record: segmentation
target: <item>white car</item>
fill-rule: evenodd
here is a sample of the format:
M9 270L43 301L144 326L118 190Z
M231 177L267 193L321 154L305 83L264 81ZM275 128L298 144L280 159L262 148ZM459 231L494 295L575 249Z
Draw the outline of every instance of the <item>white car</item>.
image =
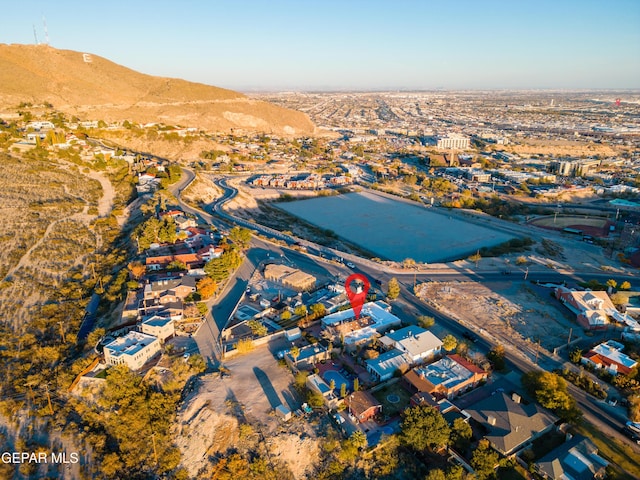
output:
M346 263L347 267L348 267L352 269L355 268L355 264L351 263L352 262L348 262Z

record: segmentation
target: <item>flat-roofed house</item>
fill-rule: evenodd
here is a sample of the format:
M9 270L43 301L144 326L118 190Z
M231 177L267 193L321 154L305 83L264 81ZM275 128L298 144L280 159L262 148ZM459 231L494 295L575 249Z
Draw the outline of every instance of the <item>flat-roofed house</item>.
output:
M380 381L385 381L393 377L396 371L409 368L412 362L410 357L405 353L395 349L381 354L376 358L368 360L366 360L366 367L368 372L370 373Z
M175 332L174 320L172 318L154 315L142 321L140 325L141 331L146 334L157 337L163 344L168 339L174 336Z
M408 326L393 332L388 333L379 340L381 344L392 347L402 352L407 354L413 363L422 363L427 360L431 359L440 354L442 345L442 341L436 336L426 329L416 326Z
M135 370L140 369L143 365L160 351L160 342L158 338L144 333L132 331L123 336L116 339L104 347L105 362L109 365L113 365L126 364L130 369Z
M403 379L412 392L426 392L438 398L450 398L464 391L471 389L487 378L487 372L456 354L445 357L438 361L428 365L417 367L406 374Z

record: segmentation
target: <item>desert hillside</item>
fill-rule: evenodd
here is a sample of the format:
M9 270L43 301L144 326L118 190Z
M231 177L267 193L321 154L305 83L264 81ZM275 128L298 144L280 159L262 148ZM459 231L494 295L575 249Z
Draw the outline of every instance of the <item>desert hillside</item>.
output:
M58 110L87 119L108 121L127 120L143 123L158 122L222 131L233 129L269 132L288 135L307 134L314 132L314 126L305 114L249 98L238 92L183 80L146 75L117 64L96 55L67 50L61 50L45 45L32 45L0 44L0 109L5 110L24 102L38 103L49 102Z

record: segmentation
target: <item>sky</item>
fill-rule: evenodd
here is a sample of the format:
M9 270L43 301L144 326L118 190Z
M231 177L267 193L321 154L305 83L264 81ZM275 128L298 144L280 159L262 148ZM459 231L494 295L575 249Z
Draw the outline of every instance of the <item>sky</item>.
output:
M52 47L92 53L146 74L179 78L242 91L474 89L613 89L640 88L640 0L317 0L154 0L66 1L24 0L3 3L0 13L0 43L35 44L34 25L39 43L45 42L44 17Z

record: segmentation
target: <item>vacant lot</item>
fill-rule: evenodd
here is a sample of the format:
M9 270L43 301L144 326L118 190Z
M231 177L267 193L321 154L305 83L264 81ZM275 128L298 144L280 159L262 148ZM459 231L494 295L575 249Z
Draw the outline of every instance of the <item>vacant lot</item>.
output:
M550 295L552 290L525 284L515 284L511 282L500 282L492 283L490 288L484 285L472 282L431 282L420 285L419 296L448 314L473 326L478 330L483 329L499 341L503 339L520 346L530 352L538 339L541 346L549 350L566 343L570 328L576 329L576 324L568 318L568 311L563 311L556 307Z
M401 261L408 257L420 262L433 262L459 259L471 254L481 247L498 245L514 237L511 235L461 220L436 209L428 209L367 192L349 194L282 203L278 207L309 222L322 228L331 230L339 236L384 258Z
M293 376L289 369L279 365L271 352L285 346L260 346L250 353L232 358L224 363L231 376L221 379L217 373L202 377L199 387L188 396L178 416L176 427L176 438L183 455L183 465L188 467L193 476L202 468L208 468L210 455L225 454L227 450L236 448L241 435L239 425L250 424L253 430L269 440L261 444L267 451L270 458L286 464L296 478L307 478L319 457L319 444L314 428L306 418L294 418L284 424L273 412L274 408L281 403L295 410L302 404L292 386Z

